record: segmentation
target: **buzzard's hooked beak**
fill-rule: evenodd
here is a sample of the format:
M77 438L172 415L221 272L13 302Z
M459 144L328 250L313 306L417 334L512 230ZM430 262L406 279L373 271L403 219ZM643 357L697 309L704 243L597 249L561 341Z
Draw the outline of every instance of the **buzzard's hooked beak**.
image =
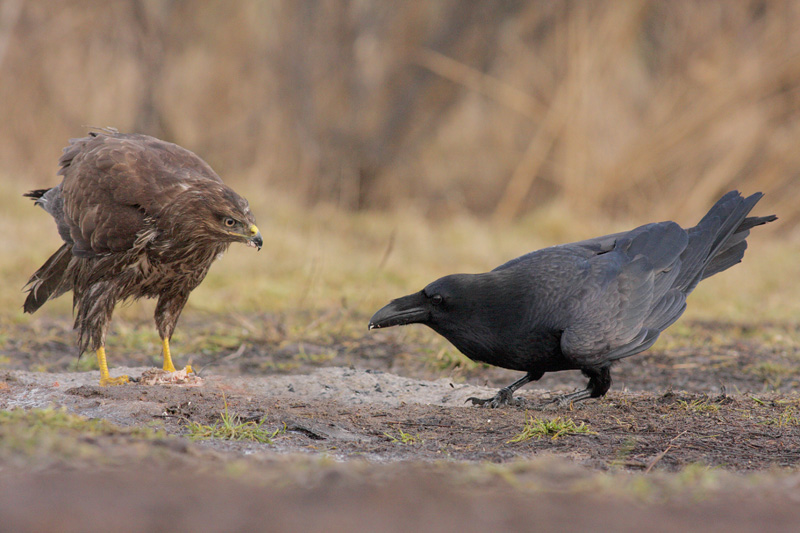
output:
M260 250L263 244L263 240L260 232L256 225L251 225L249 229L250 235L248 241L248 245L255 247Z
M375 313L369 322L368 329L372 329L389 327L414 323L423 323L430 319L430 311L422 291L396 299Z

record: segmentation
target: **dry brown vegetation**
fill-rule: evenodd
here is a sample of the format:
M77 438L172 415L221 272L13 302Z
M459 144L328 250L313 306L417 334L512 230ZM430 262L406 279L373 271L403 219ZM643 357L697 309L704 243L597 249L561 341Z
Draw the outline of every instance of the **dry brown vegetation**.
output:
M106 125L158 135L196 150L232 182L254 180L285 189L309 203L328 202L349 208L377 208L415 205L432 216L468 210L505 220L552 202L567 210L618 217L632 214L691 221L725 189L767 191L764 208L782 214L772 231L790 231L800 217L800 150L795 149L800 133L800 4L788 1L473 2L255 1L206 3L134 0L126 2L67 1L56 3L6 0L0 12L0 116L4 117L0 150L4 177L43 186L52 183L56 156L67 138L81 135L86 125Z
M64 528L62 509L94 508L77 514L107 530L106 510L146 520L167 501L174 513L159 518L209 523L201 510L224 522L234 516L295 526L307 519L337 530L320 510L374 527L382 519L407 532L409 515L430 528L454 518L464 531L504 526L585 524L590 528L624 519L632 531L649 522L673 530L711 522L724 531L796 528L800 429L798 414L800 283L800 149L800 3L787 1L474 1L386 2L375 0L191 2L187 0L65 1L0 0L0 401L4 406L64 406L83 415L123 423L124 429L54 414L59 423L40 428L37 410L21 413L0 443L0 513L44 530ZM651 350L616 369L613 394L581 411L558 413L598 433L509 443L526 424L524 410L483 411L454 405L381 404L399 393L387 384L413 379L419 389L436 389L434 379L447 378L440 397L481 384L499 388L519 376L469 362L442 338L421 326L366 333L366 320L377 307L446 273L484 271L535 248L621 230L660 218L694 224L720 194L732 188L767 193L756 214L778 213L780 221L754 231L744 263L703 283L691 297L686 315ZM93 357L75 358L70 296L61 297L33 316L21 314L22 284L60 243L52 221L20 193L56 183L57 158L68 137L82 136L89 125L153 134L195 150L250 201L266 240L261 253L235 245L192 295L175 336L176 359L204 369L212 388L142 390L139 385L115 389L68 385L94 367ZM124 365L145 367L160 360L150 301L117 308L109 342L112 373ZM229 403L242 424L267 422L277 444L256 448L185 442L185 418L212 429ZM565 392L583 383L577 372L549 374L540 387ZM318 369L383 380L381 388L314 376ZM127 430L159 423L161 432L143 444ZM94 494L108 495L109 480L121 493L99 510ZM531 386L524 394L535 403L548 395ZM350 393L330 401L331 382ZM367 394L377 407L350 402Z

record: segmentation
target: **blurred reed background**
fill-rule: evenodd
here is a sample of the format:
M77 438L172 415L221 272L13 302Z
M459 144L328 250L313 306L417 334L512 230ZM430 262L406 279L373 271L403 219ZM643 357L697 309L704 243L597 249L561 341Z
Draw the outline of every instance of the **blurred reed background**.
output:
M463 210L503 221L553 202L584 213L694 219L728 188L768 192L763 204L782 216L773 231L791 231L800 217L800 2L724 1L529 2L441 0L417 2L387 2L375 0L194 2L181 0L59 1L3 0L0 4L0 156L3 178L43 186L53 183L57 157L67 138L82 135L87 125L115 127L162 137L195 150L233 184L256 179L310 204L326 201L347 209L383 209L412 204L431 217Z
M15 310L24 280L58 245L52 222L18 194L30 188L55 185L58 155L69 137L83 136L88 126L109 126L158 136L194 150L252 203L260 225L270 225L268 273L246 250L230 250L237 258L216 269L199 291L219 291L247 306L330 304L350 294L365 310L448 272L484 270L537 247L665 219L693 225L727 189L766 193L757 214L778 213L780 221L758 230L751 247L763 246L772 234L777 247L750 252L740 273L708 281L708 310L720 292L737 292L742 316L750 316L753 300L769 297L788 304L777 316L798 308L800 272L795 262L800 232L800 1L509 1L256 0L198 2L185 0L66 1L0 0L0 167L2 222L7 232L0 247L15 253L0 264L0 271L13 278ZM34 232L47 240L22 247L15 236ZM258 275L270 284L257 289L239 286ZM384 284L364 303L364 284Z

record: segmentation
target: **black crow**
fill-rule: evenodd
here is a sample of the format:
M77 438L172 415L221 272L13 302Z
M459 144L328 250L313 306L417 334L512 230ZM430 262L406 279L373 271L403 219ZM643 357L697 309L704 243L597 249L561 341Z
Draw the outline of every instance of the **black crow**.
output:
M436 280L421 291L392 301L370 318L369 329L421 323L441 334L472 360L527 373L489 399L470 398L474 404L495 407L511 402L513 393L524 384L540 379L545 372L579 369L590 380L586 389L556 399L562 405L605 395L611 385L610 368L615 361L650 349L662 331L676 321L686 309L686 297L700 281L742 261L750 228L776 220L776 216L746 217L762 196L760 192L744 199L736 190L724 195L694 228L684 229L672 221L644 225L632 230L578 242L554 246L523 255L483 274L452 274Z

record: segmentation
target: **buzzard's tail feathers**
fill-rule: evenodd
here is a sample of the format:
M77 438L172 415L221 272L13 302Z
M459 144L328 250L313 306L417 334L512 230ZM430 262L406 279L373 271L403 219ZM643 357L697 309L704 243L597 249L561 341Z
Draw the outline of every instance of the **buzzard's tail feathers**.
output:
M35 272L26 285L29 294L26 299L23 307L24 313L33 313L37 310L48 300L56 297L71 289L64 277L72 257L70 244L64 244Z

